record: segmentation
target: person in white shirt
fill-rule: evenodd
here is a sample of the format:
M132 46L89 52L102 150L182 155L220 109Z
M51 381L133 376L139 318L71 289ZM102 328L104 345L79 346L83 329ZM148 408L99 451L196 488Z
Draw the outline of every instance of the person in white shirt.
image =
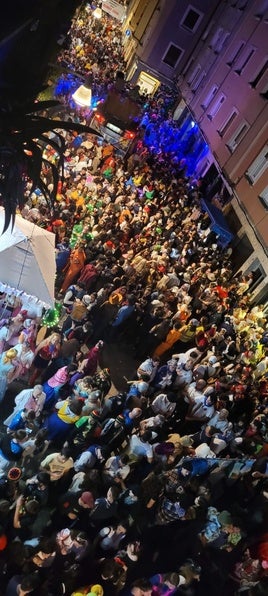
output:
M209 420L213 416L215 409L213 403L213 397L205 392L206 383L203 379L199 379L199 380L195 382L190 384L187 388L186 393L186 398L189 403L189 411L187 417L188 420L197 420L204 421Z
M166 417L170 417L173 413L176 407L176 402L171 402L170 398L172 394L168 394L162 393L158 395L157 395L155 399L153 401L151 405L153 411L156 415L160 414Z
M153 459L153 448L149 441L153 439L153 433L148 430L140 433L140 437L136 434L132 435L130 441L127 452L131 460L138 460L144 457L147 459L148 463L152 463Z
M152 382L156 374L158 367L159 367L160 359L157 357L152 358L150 357L140 364L137 370L137 375L139 379L143 379L147 381L150 383Z

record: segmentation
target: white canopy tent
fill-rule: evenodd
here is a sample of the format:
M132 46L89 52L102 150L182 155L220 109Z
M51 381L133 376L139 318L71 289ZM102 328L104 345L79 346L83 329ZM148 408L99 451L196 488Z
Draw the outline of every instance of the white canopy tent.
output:
M14 227L10 225L3 235L2 232L4 225L5 213L3 208L0 208L0 274L1 290L4 291L3 285L12 288L17 295L23 293L36 297L47 307L54 307L54 287L56 271L55 252L55 235L24 219L20 215L16 215Z

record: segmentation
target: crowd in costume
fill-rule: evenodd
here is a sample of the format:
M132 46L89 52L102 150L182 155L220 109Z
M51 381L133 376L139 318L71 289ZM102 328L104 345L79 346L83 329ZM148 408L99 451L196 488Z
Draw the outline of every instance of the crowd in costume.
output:
M268 391L268 324L263 305L255 305L251 299L252 274L232 273L232 253L222 247L200 205L201 185L185 176L185 163L170 158L168 153L155 154L143 146L142 133L131 154L120 158L112 146L89 135L74 138L66 134L65 181L59 185L56 209L51 215L40 193L31 193L22 215L57 234L57 295L64 311L58 324L46 329L40 316L32 316L17 302L11 309L2 308L0 331L0 409L9 399L8 385L20 379L24 387L8 405L8 416L3 420L0 444L0 594L10 596L14 594L134 596L184 594L191 596L208 593L260 595L268 592L268 432L267 423ZM87 69L96 85L110 85L120 64L121 28L106 16L97 24L86 7L72 23L70 48L64 49L59 59ZM115 390L109 369L101 367L104 345L121 346L134 351L136 364L132 377ZM151 101L163 119L166 115L160 93Z

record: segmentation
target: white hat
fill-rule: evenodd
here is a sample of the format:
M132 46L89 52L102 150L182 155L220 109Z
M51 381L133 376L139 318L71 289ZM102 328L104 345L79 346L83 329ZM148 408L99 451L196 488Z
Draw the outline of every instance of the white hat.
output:
M149 388L149 384L144 381L141 381L137 383L137 388L140 393L145 393Z
M208 359L208 362L213 365L214 364L217 362L217 359L215 355L211 355Z
M205 458L209 457L211 458L215 458L216 456L214 452L210 450L209 446L205 443L203 443L198 446L198 447L195 448L195 457Z
M82 301L87 307L90 303L91 299L90 295L84 295L82 299Z

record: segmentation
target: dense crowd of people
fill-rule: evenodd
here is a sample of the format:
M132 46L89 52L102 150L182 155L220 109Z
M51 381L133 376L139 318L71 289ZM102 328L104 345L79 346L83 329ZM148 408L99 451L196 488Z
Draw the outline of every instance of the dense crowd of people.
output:
M163 151L159 155L145 147L141 133L131 153L119 157L111 144L90 135L66 135L65 178L58 188L57 205L51 214L40 191L30 194L21 215L56 234L57 298L62 304L62 318L53 327L46 327L42 318L25 309L20 297L2 295L0 309L0 401L6 403L10 383L20 380L25 388L17 394L2 425L0 444L0 593L7 596L28 594L108 596L113 594L141 596L181 594L196 595L208 593L261 595L267 593L268 543L268 430L267 425L268 387L268 322L262 305L251 303L252 274L232 274L232 251L222 247L219 238L211 230L209 216L201 209L202 184L185 176L185 162ZM70 47L64 49L59 58L91 72L93 83L110 86L122 61L120 26L107 16L96 22L86 6L72 23ZM123 379L120 387L114 388L110 370L101 366L104 345L123 346L133 354L136 365L131 380ZM163 105L163 91L152 100L155 108ZM52 147L46 147L48 159L57 159ZM163 120L170 112L161 110ZM49 168L44 174L49 182Z

